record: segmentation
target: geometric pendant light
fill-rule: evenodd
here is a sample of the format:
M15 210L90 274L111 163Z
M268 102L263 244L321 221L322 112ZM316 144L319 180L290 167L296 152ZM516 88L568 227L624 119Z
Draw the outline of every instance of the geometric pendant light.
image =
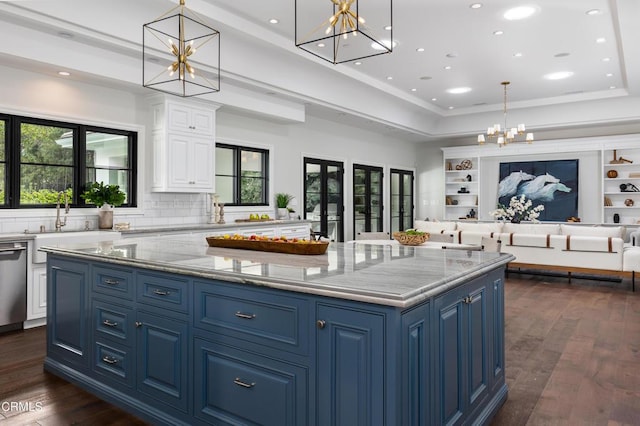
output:
M195 96L220 91L220 33L211 27L199 16L185 6L185 0L180 0L180 4L167 12L152 22L143 25L143 86L163 92L185 97Z
M391 53L393 49L392 0L295 0L295 42L296 46L318 57L335 64Z

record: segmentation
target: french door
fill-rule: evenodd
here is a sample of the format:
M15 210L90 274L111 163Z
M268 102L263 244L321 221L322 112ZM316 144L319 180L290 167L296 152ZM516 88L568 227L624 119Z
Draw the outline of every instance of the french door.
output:
M390 176L390 231L392 236L395 231L402 231L414 227L414 208L413 201L414 197L413 190L414 175L412 171L395 169L390 169Z
M353 169L353 206L354 240L359 232L383 232L383 167L378 167L354 164Z
M342 162L309 158L304 157L304 202L305 208L304 215L306 219L311 221L311 228L313 232L319 233L333 241L344 241L343 200L343 189L344 167Z

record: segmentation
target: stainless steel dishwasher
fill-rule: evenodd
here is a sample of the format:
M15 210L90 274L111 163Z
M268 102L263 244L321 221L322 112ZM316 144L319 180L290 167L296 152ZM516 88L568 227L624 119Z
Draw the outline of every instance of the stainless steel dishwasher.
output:
M27 265L26 242L8 242L4 243L0 243L0 332L18 328L22 328L22 322L26 320L26 307Z

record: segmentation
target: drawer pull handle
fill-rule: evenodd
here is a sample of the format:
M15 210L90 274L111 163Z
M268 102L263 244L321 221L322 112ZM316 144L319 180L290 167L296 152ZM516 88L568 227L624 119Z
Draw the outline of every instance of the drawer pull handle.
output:
M105 319L103 322L103 325L110 327L117 327L118 323L116 322L110 322L110 321Z
M235 316L240 318L247 319L253 319L257 316L254 314L248 314L237 311L235 314Z
M164 291L157 289L155 289L154 292L154 294L161 296L166 296L170 294L170 292L168 291Z
M235 378L234 381L235 384L239 386L247 388L251 388L255 386L256 383L255 382L249 383L243 381L239 378Z
M103 362L110 364L115 364L119 361L118 360L112 357L106 356L105 355L102 359Z
M118 285L121 283L117 280L111 279L105 279L104 282L105 284L110 285Z

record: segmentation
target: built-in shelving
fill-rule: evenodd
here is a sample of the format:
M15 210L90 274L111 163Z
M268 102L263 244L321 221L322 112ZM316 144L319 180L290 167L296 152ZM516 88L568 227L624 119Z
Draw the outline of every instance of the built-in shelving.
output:
M603 223L637 224L640 219L640 148L622 148L620 149L606 149L602 151L602 175L603 183L602 187L603 201ZM622 186L626 186L629 190L623 190Z
M479 181L479 162L477 157L457 158L450 158L444 157L445 190L444 211L444 218L449 220L466 219L474 219L478 217Z

